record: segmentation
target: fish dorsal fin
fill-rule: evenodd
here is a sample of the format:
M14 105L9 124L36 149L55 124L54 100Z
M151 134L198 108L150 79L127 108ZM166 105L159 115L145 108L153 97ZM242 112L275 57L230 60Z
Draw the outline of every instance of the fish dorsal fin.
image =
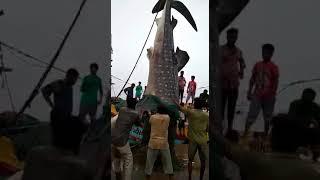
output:
M171 22L172 28L173 30L176 26L178 21L177 22L177 18L176 20L172 15L172 21Z
M178 1L176 1L176 0L172 2L171 7L173 8L183 15L195 30L196 31L197 31L197 27L195 22L190 12L187 8L182 2Z
M154 7L152 11L152 13L157 13L164 9L164 8L166 1L167 0L159 0Z

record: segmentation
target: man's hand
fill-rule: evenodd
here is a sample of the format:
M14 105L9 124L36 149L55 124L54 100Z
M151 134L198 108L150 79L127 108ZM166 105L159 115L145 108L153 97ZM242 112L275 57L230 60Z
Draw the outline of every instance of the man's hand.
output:
M180 111L181 107L178 100L174 99L172 99L172 102L177 106Z

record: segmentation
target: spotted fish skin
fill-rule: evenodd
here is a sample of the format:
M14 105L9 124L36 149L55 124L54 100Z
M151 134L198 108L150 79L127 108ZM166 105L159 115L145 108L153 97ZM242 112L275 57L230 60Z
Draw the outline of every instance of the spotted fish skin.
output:
M154 47L148 48L149 67L149 71L148 82L146 91L145 95L154 95L159 97L164 100L169 101L173 99L178 99L178 72L185 66L189 59L187 52L183 51L178 48L175 53L174 49L173 30L177 24L177 20L172 17L171 19L171 11L173 0L166 0L165 3L162 14L162 17L156 20L157 24L157 31L154 42Z

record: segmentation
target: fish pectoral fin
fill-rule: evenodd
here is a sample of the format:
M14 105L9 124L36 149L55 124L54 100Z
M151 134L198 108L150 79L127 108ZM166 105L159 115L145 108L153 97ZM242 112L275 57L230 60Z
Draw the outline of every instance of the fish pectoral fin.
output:
M153 54L153 47L151 47L147 49L147 56L150 61Z
M157 26L159 26L160 20L162 18L156 18L156 20L155 21Z
M178 64L177 67L179 72L185 65L186 65L190 58L187 52L179 49L179 47L177 47L175 54L176 59Z
M164 9L164 8L166 1L167 0L159 0L154 7L152 11L152 13L157 13Z
M172 2L171 7L173 8L183 15L195 30L196 31L197 31L197 27L195 22L190 12L187 8L182 2L176 0Z

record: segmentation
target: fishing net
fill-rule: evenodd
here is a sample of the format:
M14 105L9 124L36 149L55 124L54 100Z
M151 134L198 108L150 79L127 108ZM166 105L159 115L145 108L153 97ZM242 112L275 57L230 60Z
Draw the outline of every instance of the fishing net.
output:
M178 120L180 116L178 107L173 103L166 101L163 100L159 97L151 95L145 95L142 100L138 102L136 106L136 110L141 114L145 111L152 112L156 111L158 106L160 105L164 105L167 108L171 121L176 121Z

